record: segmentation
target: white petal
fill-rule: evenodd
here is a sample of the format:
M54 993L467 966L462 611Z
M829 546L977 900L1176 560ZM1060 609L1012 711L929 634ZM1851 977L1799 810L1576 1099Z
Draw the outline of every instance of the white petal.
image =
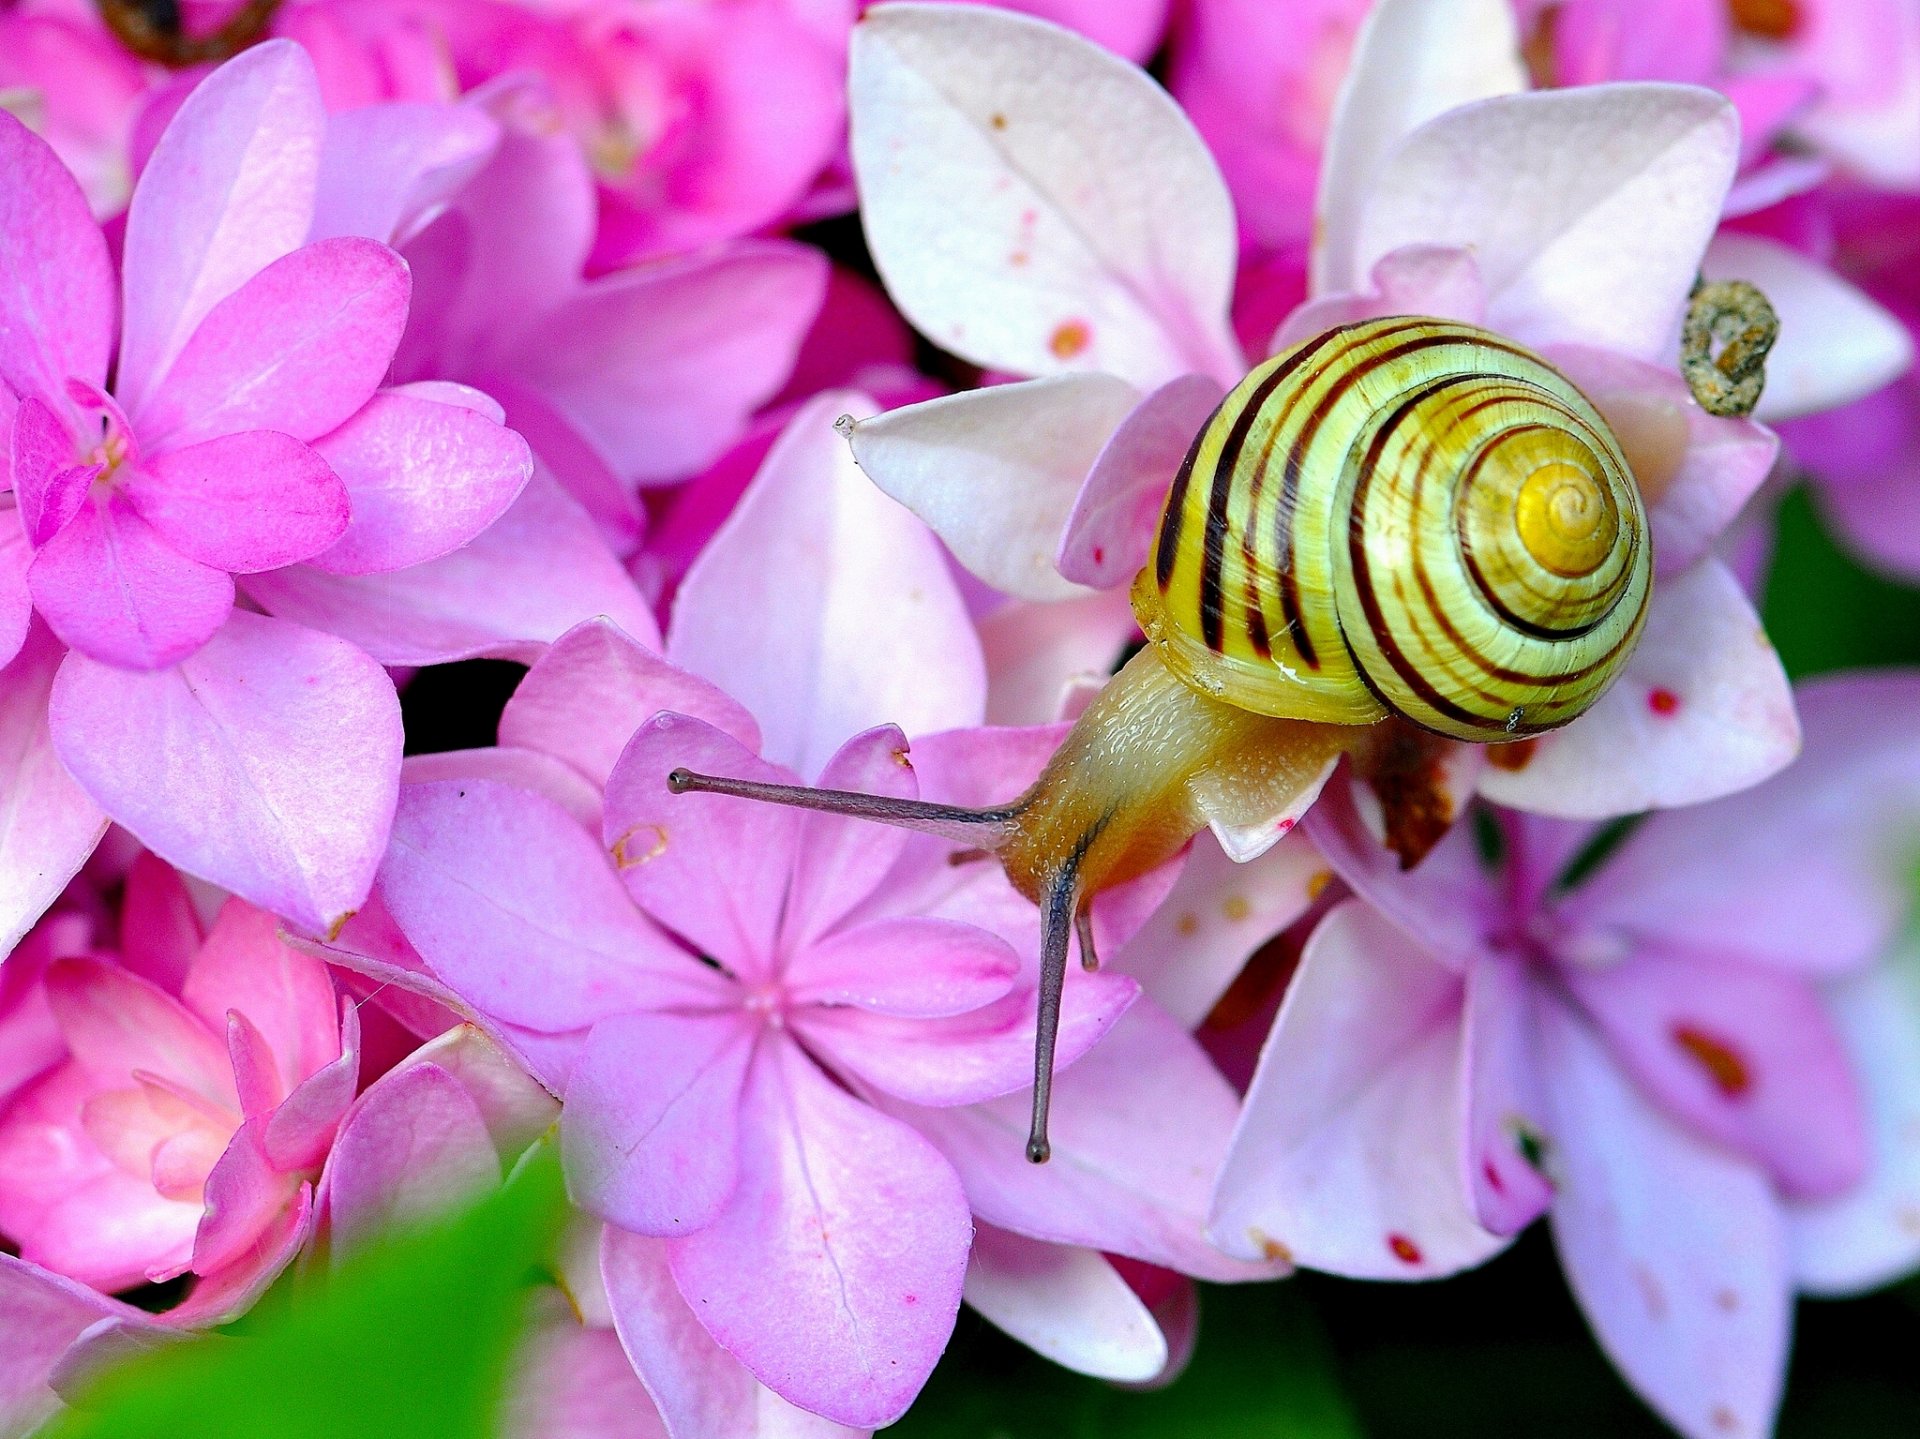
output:
M988 1226L977 1227L964 1288L965 1300L996 1326L1045 1357L1072 1370L1112 1381L1140 1383L1155 1377L1166 1365L1169 1346L1149 1311L1102 1255L1092 1250L1044 1243Z
M853 32L850 79L851 144L868 242L891 296L915 325L941 346L987 367L1031 375L1100 368L1147 387L1199 369L1231 384L1243 367L1225 319L1238 252L1232 203L1209 151L1177 105L1141 70L1053 24L989 8L900 4L871 10Z

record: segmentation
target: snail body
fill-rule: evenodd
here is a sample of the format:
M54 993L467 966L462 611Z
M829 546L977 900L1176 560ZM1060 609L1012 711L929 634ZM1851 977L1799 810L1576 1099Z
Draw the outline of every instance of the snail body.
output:
M1339 755L1363 749L1371 727L1393 715L1447 738L1494 744L1541 734L1583 714L1618 674L1643 626L1652 573L1646 517L1630 466L1603 418L1572 384L1541 359L1503 337L1456 322L1399 316L1336 327L1264 362L1228 394L1196 437L1171 485L1150 558L1133 585L1132 604L1147 642L1081 716L1031 788L1001 807L975 809L673 772L672 789L730 794L899 824L996 854L1015 888L1040 905L1043 931L1031 1159L1044 1161L1052 1056L1070 937L1078 931L1083 964L1094 964L1087 907L1094 895L1169 860L1209 820L1255 821L1309 795Z

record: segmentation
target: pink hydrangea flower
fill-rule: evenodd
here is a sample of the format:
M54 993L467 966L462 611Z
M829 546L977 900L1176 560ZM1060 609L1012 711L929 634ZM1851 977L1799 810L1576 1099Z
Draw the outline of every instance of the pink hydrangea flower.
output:
M1216 1197L1213 1232L1228 1252L1257 1253L1278 1242L1304 1265L1377 1279L1432 1277L1481 1262L1546 1213L1575 1294L1611 1359L1664 1418L1693 1439L1768 1433L1783 1381L1793 1292L1851 1293L1920 1265L1920 1239L1905 1222L1920 1191L1920 1148L1912 1122L1920 1069L1913 957L1895 949L1909 902L1905 863L1920 824L1920 745L1909 722L1920 686L1902 674L1816 681L1800 695L1807 748L1794 768L1742 796L1649 817L1591 876L1569 886L1566 867L1595 838L1593 829L1504 814L1495 820L1504 853L1489 862L1462 825L1410 876L1383 850L1351 795L1328 798L1307 822L1327 858L1358 893L1316 929L1261 1059Z
M36 1009L58 1037L59 1054L0 1103L0 1230L24 1260L106 1294L191 1273L195 1287L165 1318L174 1325L215 1322L244 1309L294 1255L310 1227L313 1187L357 1084L359 1033L355 1012L339 1000L325 965L286 946L273 917L239 900L227 900L205 933L191 899L172 869L146 855L131 868L120 908L118 943L96 941L78 950L26 945L7 962L9 984L21 986L20 1007Z

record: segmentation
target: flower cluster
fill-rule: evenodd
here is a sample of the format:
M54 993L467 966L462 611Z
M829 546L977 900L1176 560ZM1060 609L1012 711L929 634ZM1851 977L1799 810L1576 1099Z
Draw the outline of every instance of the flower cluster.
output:
M1780 496L1800 479L1865 564L1920 579L1920 12L1901 0L1055 0L862 6L853 0L213 0L167 7L0 2L0 1362L0 1435L30 1434L118 1353L238 1318L289 1266L331 1266L389 1226L495 1188L544 1133L557 1132L571 1211L508 1381L502 1432L713 1439L870 1434L909 1410L967 1306L1052 1361L1118 1383L1167 1383L1193 1349L1199 1281L1439 1278L1485 1262L1544 1217L1577 1302L1624 1381L1687 1439L1761 1439L1779 1408L1795 1295L1859 1293L1920 1267L1920 969L1906 931L1920 826L1920 672L1790 677L1759 619ZM1204 492L1202 624L1234 623L1221 584L1339 477L1294 473L1348 385L1376 410L1410 399L1338 378L1245 503L1198 468L1216 415L1237 415L1228 460L1286 430L1256 402L1337 336L1410 315L1557 371L1627 468L1639 504L1611 530L1651 549L1651 591L1616 676L1569 724L1512 743L1466 744L1388 717L1237 704L1232 686L1159 674L1182 494ZM1717 281L1755 285L1779 322L1758 409L1705 408L1690 336ZM471 659L516 667L503 710L420 676ZM1576 548L1605 527L1558 491L1546 503ZM1397 419L1340 473L1364 484ZM1416 554L1392 584L1434 589Z

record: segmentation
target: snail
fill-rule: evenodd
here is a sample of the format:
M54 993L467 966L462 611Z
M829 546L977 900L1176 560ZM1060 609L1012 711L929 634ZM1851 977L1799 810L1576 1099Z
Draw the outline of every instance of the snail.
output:
M669 788L757 799L900 825L994 854L1043 919L1030 1160L1045 1161L1054 1044L1070 940L1093 968L1090 898L1171 858L1201 827L1238 807L1251 822L1309 794L1340 755L1364 750L1368 728L1393 715L1443 737L1493 745L1566 725L1591 706L1620 671L1643 626L1651 583L1651 543L1638 485L1617 440L1596 408L1546 361L1501 336L1462 322L1396 316L1338 326L1266 360L1225 397L1198 434L1173 480L1149 559L1132 586L1131 601L1146 642L1081 715L1029 790L985 810L673 771Z

